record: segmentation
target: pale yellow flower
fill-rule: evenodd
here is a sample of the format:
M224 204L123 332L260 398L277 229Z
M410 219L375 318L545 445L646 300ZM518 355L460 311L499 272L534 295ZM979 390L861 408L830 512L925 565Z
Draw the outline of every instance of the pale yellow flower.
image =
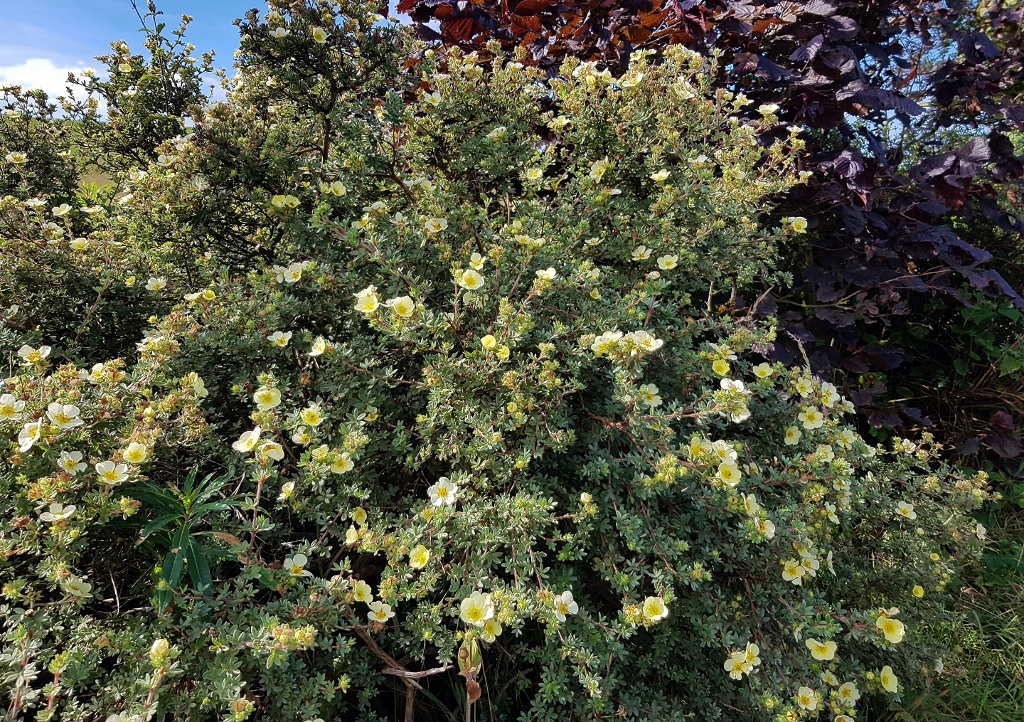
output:
M660 621L668 616L668 608L664 601L661 597L647 597L642 606L642 614L645 619L654 622Z
M47 416L53 424L62 429L67 429L76 427L85 423L80 417L80 411L79 407L69 404L62 404L58 402L51 402L47 408Z
M240 435L239 439L232 443L232 449L241 453L248 453L254 449L259 440L261 432L261 427L257 426L255 429L244 432Z
M761 379L768 378L773 374L774 368L770 363L763 362L751 368L756 377Z
M824 417L820 411L812 407L807 407L798 414L798 420L802 422L804 429L811 430L817 429L822 427L824 423Z
M905 633L905 625L899 620L890 618L884 615L880 615L876 621L876 626L889 642L895 644L900 642L904 639Z
M149 455L149 450L146 445L136 442L131 442L128 446L122 453L122 457L126 462L134 464L140 464L146 461Z
M481 338L481 344L485 350L491 351L495 349L498 345L497 339L492 335L488 334Z
M70 518L76 512L76 505L65 505L55 502L49 505L48 510L40 514L40 521L54 524L62 522Z
M281 401L281 393L278 389L273 387L263 386L258 389L254 394L253 399L256 404L258 409L262 411L266 411L277 407Z
M788 217L782 219L784 224L790 227L795 233L805 233L808 227L808 223L806 219L802 217Z
M372 589L368 583L363 580L358 580L353 587L353 594L355 601L368 604L372 602L373 598Z
M494 616L494 608L490 594L486 594L475 590L468 598L462 600L460 604L460 618L467 624L479 627L483 626L485 622Z
M330 469L331 472L337 474L343 474L351 471L354 467L354 462L352 461L347 453L343 452L332 462Z
M376 288L371 285L356 294L356 310L362 313L367 314L373 313L379 307L379 298L376 292Z
M87 468L87 464L83 460L83 454L79 451L62 451L58 460L58 465L65 471L75 477L79 471L83 471Z
M662 270L673 270L678 264L678 255L663 255L657 259L658 266Z
M39 421L26 423L20 432L17 439L20 453L24 453L30 450L33 445L40 439L43 421Z
M325 338L319 335L313 342L310 350L308 353L309 356L314 357L321 355L326 351L327 346L327 342Z
M299 412L299 416L304 423L310 426L315 427L319 425L323 422L324 418L321 407L317 404L313 404Z
M650 175L651 179L655 181L660 183L665 181L670 176L671 172L667 169L661 169Z
M543 177L544 173L541 168L531 168L526 170L525 174L527 179L533 181L538 180Z
M903 501L897 502L896 511L897 515L909 520L916 520L917 516L913 504Z
M477 290L483 286L485 282L484 277L473 269L468 269L461 272L458 278L458 284L464 288L471 291Z
M324 28L318 27L312 27L310 34L314 41L319 44L324 44L327 40L328 34Z
M723 359L716 359L712 365L712 369L718 376L725 376L729 374L731 368L729 362Z
M812 638L808 638L804 643L810 651L813 658L820 661L830 661L834 659L837 649L837 642L830 640L826 641L822 641Z
M440 477L437 482L429 487L427 491L430 501L433 506L442 506L454 504L459 492L458 486L449 480L448 477Z
M882 669L880 673L880 682L885 690L891 693L897 693L899 682L897 677L890 666L886 665Z
M283 460L284 456L284 451L282 445L273 441L267 441L260 445L256 453L256 457L262 461L266 461L270 460L279 461Z
M808 572L799 560L793 560L791 559L782 561L783 567L782 576L785 581L789 581L795 585L801 585L803 576Z
M448 221L444 218L427 218L424 222L424 228L425 232L432 235L444 231L448 226Z
M393 312L400 317L404 318L408 318L412 316L416 308L415 303L411 297L406 296L394 298L386 302L386 305L390 307Z
M304 554L297 554L286 558L282 565L282 569L292 577L311 577L312 573L305 569L308 559Z
M555 597L554 602L554 611L556 619L560 622L565 622L568 615L574 615L578 613L578 604L575 602L571 591L565 591Z
M412 569L421 569L425 567L430 558L430 552L424 545L418 545L409 552L409 564Z
M784 443L791 446L797 444L802 436L802 432L795 426L791 426L786 429Z
M482 637L486 642L491 643L495 641L497 636L500 636L503 630L501 623L497 619L491 618L484 622L482 630Z
M817 710L819 702L816 691L806 686L801 686L797 692L795 699L799 708L809 711Z
M851 707L855 706L860 697L860 693L855 683L851 681L847 681L838 688L837 693L839 700L846 705Z
M925 592L924 588L920 585L915 585L912 590L913 596L917 598L923 598Z

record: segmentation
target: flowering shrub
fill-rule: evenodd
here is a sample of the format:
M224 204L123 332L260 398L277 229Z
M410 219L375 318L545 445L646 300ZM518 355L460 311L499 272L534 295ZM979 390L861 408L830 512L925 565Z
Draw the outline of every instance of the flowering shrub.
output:
M866 444L849 422L850 403L805 370L759 361L775 328L732 308L711 306L712 288L739 288L772 274L776 250L800 237L803 218L765 227L766 199L800 181L791 164L799 137L763 144L759 132L777 122L770 106L751 124L735 117L745 100L712 88L713 60L673 47L654 63L640 55L621 78L572 61L551 81L508 57L487 72L470 56L424 57L401 70L412 41L356 3L280 3L264 18L248 15L229 99L202 111L190 136L162 141L152 162L118 179L126 188L96 216L111 268L138 263L150 277L132 281L162 303L130 358L84 368L60 359L73 338L17 339L0 403L0 423L10 441L1 469L0 569L5 627L0 660L13 718L68 719L396 719L469 717L563 720L615 714L626 719L855 717L861 695L894 695L931 674L943 651L926 630L946 615L946 587L985 534L966 514L987 498L985 475L965 479L944 465L930 436L884 448ZM35 191L3 200L7 213L32 230ZM208 203L219 203L230 244L202 225ZM179 267L168 263L168 246L184 255Z

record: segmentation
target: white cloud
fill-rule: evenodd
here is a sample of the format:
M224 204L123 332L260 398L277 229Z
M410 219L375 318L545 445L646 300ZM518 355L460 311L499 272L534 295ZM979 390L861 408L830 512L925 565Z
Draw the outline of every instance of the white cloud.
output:
M17 65L0 66L0 86L7 85L20 85L25 89L43 89L52 99L60 95L66 95L67 76L69 72L79 73L87 66L81 65L70 67L56 66L50 58L31 58Z

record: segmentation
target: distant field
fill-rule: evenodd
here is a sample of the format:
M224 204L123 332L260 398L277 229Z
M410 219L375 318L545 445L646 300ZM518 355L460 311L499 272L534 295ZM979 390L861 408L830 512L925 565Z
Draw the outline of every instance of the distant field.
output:
M97 171L93 171L83 175L81 182L83 186L91 183L95 183L101 187L112 183L112 178L103 172Z

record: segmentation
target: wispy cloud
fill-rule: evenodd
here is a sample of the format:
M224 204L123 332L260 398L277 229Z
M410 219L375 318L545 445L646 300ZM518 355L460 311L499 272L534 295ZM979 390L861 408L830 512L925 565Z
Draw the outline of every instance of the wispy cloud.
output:
M53 60L46 58L32 58L15 65L0 66L0 86L20 85L24 89L42 89L52 98L62 95L66 95L67 77L69 72L79 74L86 66L58 66Z

